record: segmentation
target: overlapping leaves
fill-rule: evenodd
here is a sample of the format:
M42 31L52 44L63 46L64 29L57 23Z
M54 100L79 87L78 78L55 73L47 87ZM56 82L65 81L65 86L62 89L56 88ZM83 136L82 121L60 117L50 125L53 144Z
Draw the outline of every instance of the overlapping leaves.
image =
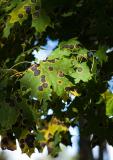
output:
M47 60L40 62L40 64L35 64L33 65L29 68L21 79L21 87L24 88L22 87L30 88L31 90L31 96L39 99L39 101L46 100L50 100L50 98L52 95L52 93L54 93L58 96L62 97L63 98L67 93L67 96L69 92L65 92L68 90L69 91L72 86L74 86L81 81L85 82L89 81L92 77L92 75L90 72L90 70L86 62L79 62L78 60L78 56L80 56L79 51L82 50L82 49L80 46L78 49L77 45L80 43L75 39L71 39L68 43L66 42L61 43L57 49L53 51L51 55ZM74 83L68 78L71 77L74 81ZM81 54L80 61L82 60L82 56ZM84 53L84 49L83 49L83 53ZM71 45L71 49L70 47Z
M7 13L8 18L5 25L4 32L3 36L6 37L8 37L10 33L10 30L16 22L19 22L21 25L24 21L25 20L31 15L32 19L32 27L36 27L35 28L37 32L41 32L45 31L46 27L50 24L50 20L45 11L41 9L41 4L40 0L35 1L37 2L32 2L31 0L27 0L21 1L23 0L15 1L16 0L12 1L10 5L9 4L10 9L8 8L5 9Z

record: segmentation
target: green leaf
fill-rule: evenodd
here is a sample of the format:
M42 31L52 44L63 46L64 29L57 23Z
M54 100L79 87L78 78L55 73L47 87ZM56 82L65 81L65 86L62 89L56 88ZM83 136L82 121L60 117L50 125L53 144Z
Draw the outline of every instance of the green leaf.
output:
M113 116L113 94L111 92L107 91L102 95L105 101L106 105L106 115L109 116Z
M44 135L44 133L40 132L39 131L36 135L36 140L39 141L44 141L45 140Z
M40 63L40 65L34 65L29 68L24 75L20 81L21 83L21 88L25 87L31 89L31 96L33 97L37 97L38 99L38 100L42 101L42 99L45 100L50 100L50 98L52 94L52 92L54 92L59 96L63 97L66 93L64 92L66 88L67 87L71 87L73 84L64 76L68 74L69 70L71 70L72 66L72 64L70 60L66 59L61 60L55 59L49 59L45 61Z
M50 57L48 58L50 59L59 58L60 59L64 57L69 57L71 55L71 51L66 49L61 49L63 48L59 47L53 51L52 52Z
M69 74L75 79L75 84L81 82L79 81L88 82L92 77L92 73L91 75L90 70L86 62L82 62L84 63L80 63L76 64L76 71L72 73Z
M94 56L98 59L99 59L101 66L105 61L106 63L108 56L107 58L106 51L106 47L104 46L103 46L99 47L99 48L96 52Z
M13 124L15 124L16 121L18 116L18 113L15 108L10 108L12 107L8 105L10 104L4 102L4 103L1 104L0 102L0 125L2 128L2 130L6 130L11 129Z
M21 26L23 22L23 21L27 19L29 15L29 13L27 13L26 8L29 8L30 11L29 11L32 16L32 27L35 27L37 32L41 32L45 31L46 27L50 24L50 19L45 12L46 11L41 10L40 7L40 2L41 4L40 0L39 0L35 3L34 3L30 0L26 0L24 1L20 1L17 3L13 2L11 2L15 4L15 8L11 10L8 14L10 18L7 20L6 25L4 29L3 34L4 37L8 37L10 33L10 29L12 28L15 23L15 22L19 22ZM36 7L38 6L39 8L37 9Z
M51 22L49 17L44 10L41 10L41 11L38 17L34 18L33 17L32 23L32 27L35 27L36 31L40 33L41 32L45 31L48 25L49 27L50 23Z

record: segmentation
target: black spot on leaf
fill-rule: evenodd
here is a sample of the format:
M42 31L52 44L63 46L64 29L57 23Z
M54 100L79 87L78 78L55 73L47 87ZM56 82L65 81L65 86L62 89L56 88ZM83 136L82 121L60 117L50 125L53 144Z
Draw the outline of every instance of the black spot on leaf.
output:
M41 82L45 82L46 80L45 79L45 75L42 75L41 78Z
M28 146L28 147L33 148L34 146L34 142L35 138L34 135L32 135L28 134L25 139L25 141Z
M36 64L36 67L39 67L40 65L41 64Z
M35 10L40 10L40 6L36 5L35 8Z
M34 76L36 76L40 75L40 70L35 70L34 72Z
M58 83L61 84L63 82L60 80L58 80Z
M64 74L61 70L58 75L60 76L58 77L64 77Z
M30 14L31 10L31 6L27 6L23 7L25 8L27 14Z
M82 72L83 69L80 67L78 67L77 70L78 72Z
M30 67L32 71L38 70L37 69L37 67L41 66L39 65L41 64L38 64L34 65Z
M19 18L23 18L23 14L19 13L18 16Z
M24 143L26 141L24 139L20 139L20 143Z
M38 11L37 11L33 13L33 17L37 17L35 18L39 17L40 12Z
M77 44L76 47L77 48L81 48L83 46L81 44Z
M63 48L72 49L74 48L74 45L63 45L62 49Z
M50 66L48 67L49 71L53 71L53 67Z
M43 87L41 86L39 86L38 89L39 91L43 91Z
M46 62L48 60L43 60L43 62Z
M70 91L70 87L66 87L65 89L66 91Z
M36 66L32 66L31 69L33 71L34 71L38 68Z
M55 63L55 59L51 59L53 60L48 60L48 62Z
M49 87L48 86L48 84L46 83L44 83L41 85L45 88Z

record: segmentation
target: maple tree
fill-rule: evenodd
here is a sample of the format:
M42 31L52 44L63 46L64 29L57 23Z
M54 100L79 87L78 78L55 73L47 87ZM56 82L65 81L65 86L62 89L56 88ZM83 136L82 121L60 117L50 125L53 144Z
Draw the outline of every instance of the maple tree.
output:
M105 141L113 145L113 119L108 117L113 116L113 94L108 89L108 82L113 74L112 67L113 67L112 62L113 58L112 53L106 53L107 49L112 46L113 38L113 21L112 17L113 3L112 1L102 0L98 1L92 0L81 1L73 0L49 0L49 3L45 0L0 0L0 84L0 133L3 137L2 144L4 148L13 149L5 140L7 136L12 141L16 138L18 138L21 147L24 152L31 154L35 147L42 149L44 145L47 145L50 150L52 155L55 156L59 150L59 143L69 144L70 133L69 135L68 127L78 125L80 129L80 137L81 135L80 146L82 150L82 142L86 141L90 151L97 143L101 147ZM53 39L59 39L58 47L52 51L51 55L46 60L42 60L39 64L34 58L32 53L35 48L38 51L45 42L45 38L49 35ZM69 102L69 106L66 111L62 112L65 107L65 103L62 102ZM70 104L70 94L74 94L75 98ZM54 110L52 115L48 115L48 110L50 109ZM34 46L34 42L38 37L38 44ZM89 153L87 159L91 159L91 155ZM92 139L89 139L90 135L94 135ZM40 119L43 114L45 119ZM35 64L31 64L33 60ZM84 159L81 155L80 159Z

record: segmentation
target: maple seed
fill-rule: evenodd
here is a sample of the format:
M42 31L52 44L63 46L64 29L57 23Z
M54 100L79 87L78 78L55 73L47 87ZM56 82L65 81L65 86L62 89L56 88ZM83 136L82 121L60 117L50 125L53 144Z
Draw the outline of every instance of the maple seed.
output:
M34 76L36 76L40 75L40 70L35 70L34 72Z
M21 14L18 14L18 16L19 18L23 18L23 14L19 13Z
M77 70L78 72L82 72L82 68L80 67L78 67Z
M43 91L43 87L41 86L39 86L38 89L39 91Z
M49 71L53 71L53 67L49 66L48 70L49 68Z

